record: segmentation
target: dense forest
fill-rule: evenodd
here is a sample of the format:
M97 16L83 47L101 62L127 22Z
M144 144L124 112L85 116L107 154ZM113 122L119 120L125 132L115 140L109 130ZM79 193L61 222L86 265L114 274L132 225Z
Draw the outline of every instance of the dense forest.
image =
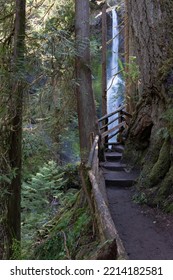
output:
M85 0L0 0L1 5L0 28L0 130L0 259L113 259L122 258L120 241L112 226L105 191L102 187L104 179L98 163L105 161L105 152L110 152L108 142L113 137L109 135L107 105L108 99L107 92L117 79L119 86L121 104L119 111L116 141L123 146L122 162L127 164L128 169L138 170L138 178L135 182L135 195L137 202L156 208L163 213L169 213L172 220L173 204L173 111L172 107L173 83L173 0L109 0L105 1ZM112 24L112 10L117 12L117 32L115 37L119 36L118 59L116 73L112 74L110 65L111 47L114 39L112 35L115 28ZM107 79L108 71L112 75L110 85ZM102 133L99 125L101 118L103 119ZM126 119L120 114L124 112Z

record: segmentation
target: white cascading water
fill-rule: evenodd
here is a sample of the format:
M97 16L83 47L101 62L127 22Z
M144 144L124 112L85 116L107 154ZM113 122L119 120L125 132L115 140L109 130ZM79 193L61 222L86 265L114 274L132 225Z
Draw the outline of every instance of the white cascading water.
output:
M114 8L113 10L112 8L112 48L111 52L110 64L108 65L107 80L107 112L108 114L116 110L120 105L122 101L122 97L120 96L120 92L122 87L124 83L122 79L121 79L119 75L115 75L118 73L118 57L119 39L119 35L118 22L117 13ZM116 121L111 124L108 127L109 130L114 127L118 124L118 121ZM109 141L110 143L116 141L116 137L112 137ZM115 115L109 118L109 122L114 119L115 119ZM114 130L109 136L113 135L115 132Z

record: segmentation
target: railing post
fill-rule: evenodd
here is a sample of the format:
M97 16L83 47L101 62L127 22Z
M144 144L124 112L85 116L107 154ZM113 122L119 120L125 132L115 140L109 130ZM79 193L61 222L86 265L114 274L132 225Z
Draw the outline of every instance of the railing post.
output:
M102 142L101 134L99 135L98 148L98 157L100 162L104 162L105 161L104 154L104 146Z
M118 114L119 118L119 123L122 123L123 121L123 110L121 109ZM121 104L118 106L121 107Z
M117 141L121 143L123 142L122 131L123 133L123 128L120 128L119 133L117 137ZM119 124L123 122L123 110L121 109L118 114L119 118L118 120ZM121 104L118 106L121 107Z
M108 129L108 119L110 118L106 118L105 121L105 125L107 125L105 129L106 132ZM108 136L106 136L104 142L104 144L108 143Z
M90 148L91 150L94 140L94 133L92 133L94 132L90 133L89 139L90 143Z

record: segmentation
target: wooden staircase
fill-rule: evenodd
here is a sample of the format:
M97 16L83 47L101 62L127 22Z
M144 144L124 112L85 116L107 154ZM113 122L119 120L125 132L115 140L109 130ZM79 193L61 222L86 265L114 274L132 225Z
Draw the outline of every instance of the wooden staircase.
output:
M138 176L138 172L127 166L126 164L122 163L122 157L124 146L117 142L108 141L117 135L120 140L123 144L123 131L128 127L130 118L132 117L130 114L124 111L124 106L120 106L118 109L113 112L104 116L98 120L100 125L101 142L101 146L104 146L105 152L104 154L105 162L100 162L100 166L102 169L106 185L118 187L131 187L135 182ZM109 124L115 123L114 124L113 128L109 128Z
M116 259L147 260L152 260L173 259L173 245L169 235L162 234L159 227L153 221L153 216L149 217L140 206L133 202L134 189L129 187L134 185L140 173L128 163L127 164L122 160L124 147L122 144L109 142L111 138L118 134L118 138L123 143L125 139L123 131L128 127L130 115L128 113L124 112L122 106L114 112L101 118L99 121L100 125L100 132L93 140L93 142L87 165L89 179L91 184L92 196L92 200L94 203L93 211L97 224L100 239L104 241L109 241L111 246L109 248L114 254ZM119 121L114 128L108 129L108 125L113 122L107 119L114 114L118 114L119 116L114 119Z
M121 145L117 143L116 147L115 145L112 152L112 150L105 152L105 162L100 162L100 166L102 170L105 181L106 186L123 187L130 187L135 183L138 176L139 175L138 171L128 167L126 164L121 162L122 159L122 155L124 147Z
M138 176L138 172L132 168L129 168L122 160L122 156L124 149L123 144L110 142L110 140L117 135L120 142L124 144L124 133L128 127L131 116L130 114L124 111L124 106L121 106L115 111L102 117L98 120L100 128L98 135L91 139L92 141L92 145L86 166L88 171L88 176L91 186L94 204L93 208L91 204L91 208L95 209L94 215L96 216L97 224L99 231L100 238L105 241L109 240L113 245L115 241L116 246L112 246L118 258L123 259L128 259L125 249L115 225L116 222L113 217L110 207L111 205L108 198L109 189L111 192L111 196L115 199L117 191L127 191L135 183ZM108 127L114 122L114 126ZM112 189L114 194L112 196ZM112 121L112 116L114 117Z

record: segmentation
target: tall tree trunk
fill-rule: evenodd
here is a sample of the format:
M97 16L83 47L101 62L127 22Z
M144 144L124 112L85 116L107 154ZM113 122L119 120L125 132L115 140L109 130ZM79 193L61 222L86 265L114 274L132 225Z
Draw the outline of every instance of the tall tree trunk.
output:
M170 71L171 68L170 45L169 45L171 37L167 36L171 33L171 28L169 32L167 25L170 12L167 8L166 2L168 3L173 2L168 0L161 4L157 1L151 0L149 1L145 0L141 2L133 0L130 0L128 5L129 23L131 31L130 36L130 47L133 51L134 55L136 55L140 70L140 90L141 94L140 99L141 103L147 106L143 107L142 106L137 107L138 111L144 110L142 117L140 115L136 123L137 128L134 127L132 132L136 138L141 142L141 137L144 141L145 128L146 130L146 140L149 140L150 134L148 128L149 126L151 133L152 124L157 123L159 116L157 113L158 109L157 107L152 108L152 102L158 100L158 102L163 104L170 98L164 94L166 90L165 83L165 77L161 73L167 63ZM152 110L154 111L156 108L156 112L152 117ZM165 74L169 76L169 71Z
M12 179L9 187L8 208L7 218L8 230L8 258L11 258L13 254L13 242L20 241L21 235L21 196L21 175L22 147L22 118L23 96L23 84L24 62L24 51L25 29L25 8L26 0L16 0L16 9L15 26L14 45L13 68L13 80L11 100L12 120L11 125L10 140L9 159L12 170L15 174Z
M130 35L131 39L131 47L137 58L140 71L140 100L136 107L136 111L129 130L127 145L126 155L130 160L135 159L141 163L142 172L140 178L139 183L141 187L152 188L149 192L150 198L152 204L159 204L163 207L173 205L173 201L172 197L173 191L171 187L173 183L172 170L173 166L172 162L173 146L172 148L173 138L173 90L172 92L173 84L173 39L172 35L173 31L173 0L158 1L152 0L145 0L141 1L135 0L129 0L128 7L129 23L131 31Z
M75 0L75 20L76 42L77 47L76 66L76 79L77 87L76 85L77 98L78 116L79 126L80 142L81 160L84 164L87 160L91 146L92 140L94 136L97 132L97 126L95 104L93 94L92 85L92 81L90 65L90 51L89 28L89 0Z
M126 109L130 114L129 93L130 95L129 88L129 83L128 74L129 66L128 68L129 60L129 24L128 7L128 0L125 0L125 14L124 18L125 24L124 42L125 54L125 73L127 74L126 79L125 93L126 101Z
M106 10L107 6L106 2L105 2L102 8L102 115L106 115L107 113L107 73L106 69L107 47L107 21Z
M136 61L134 60L136 55L135 56L134 43L134 39L132 34L132 28L130 24L129 25L130 21L129 8L130 2L127 0L125 0L125 41L124 39L125 45L125 67L126 79L125 84L126 84L125 88L126 104L126 110L131 114L133 114L135 110L135 104L139 97L138 96L138 92L137 88L138 84L137 78L134 77L135 73L133 72L137 69L134 69L133 65L135 65Z
M107 16L106 12L107 4L106 1L103 5L102 10L102 116L106 115L107 113ZM104 122L105 126L108 122L108 119L107 118ZM103 140L106 142L108 141L107 138L109 137L107 137ZM103 132L107 130L108 128L106 127Z

